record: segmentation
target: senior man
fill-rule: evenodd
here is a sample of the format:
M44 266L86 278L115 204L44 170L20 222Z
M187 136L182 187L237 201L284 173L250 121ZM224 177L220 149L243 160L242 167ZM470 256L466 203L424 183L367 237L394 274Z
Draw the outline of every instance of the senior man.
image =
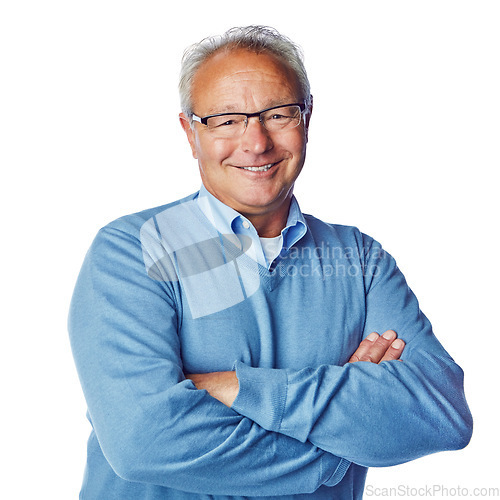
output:
M203 185L197 193L170 204L118 219L100 230L87 255L75 289L69 323L71 342L93 429L88 444L88 458L81 498L114 500L264 497L307 499L361 498L368 466L392 466L433 452L463 448L470 439L472 422L463 391L463 373L433 335L432 329L391 256L373 239L352 227L329 224L301 212L292 191L304 163L313 100L299 50L291 41L268 27L238 28L195 45L184 55L180 85L182 109L180 120L199 168Z

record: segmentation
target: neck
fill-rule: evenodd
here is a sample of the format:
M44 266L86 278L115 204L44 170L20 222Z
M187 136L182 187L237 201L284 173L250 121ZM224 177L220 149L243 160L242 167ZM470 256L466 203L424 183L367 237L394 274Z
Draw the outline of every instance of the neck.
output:
M280 235L282 230L286 227L286 223L288 218L288 214L290 205L290 200L285 207L281 207L280 210L265 214L241 214L248 218L255 228L260 237L269 238L275 237Z
M270 238L280 236L281 232L286 226L293 193L291 188L284 197L264 209L261 207L254 210L248 205L242 205L233 200L218 196L216 192L211 189L204 183L205 189L213 196L226 205L232 208L248 219L256 229L259 237Z

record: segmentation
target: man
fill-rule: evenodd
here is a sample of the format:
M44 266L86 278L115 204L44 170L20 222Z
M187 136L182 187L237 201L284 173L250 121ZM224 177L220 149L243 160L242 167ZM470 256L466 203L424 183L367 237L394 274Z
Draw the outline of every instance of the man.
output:
M73 297L69 323L72 345L93 428L88 445L88 461L81 499L167 499L261 497L314 499L361 498L368 466L395 465L433 452L463 448L470 439L472 423L463 392L462 372L433 335L431 327L393 260L376 241L351 227L328 224L302 213L291 192L304 163L312 100L306 73L297 48L287 39L268 27L235 28L221 37L204 40L185 54L180 85L182 109L180 120L200 169L203 184L199 192L175 203L118 219L101 230L86 257Z

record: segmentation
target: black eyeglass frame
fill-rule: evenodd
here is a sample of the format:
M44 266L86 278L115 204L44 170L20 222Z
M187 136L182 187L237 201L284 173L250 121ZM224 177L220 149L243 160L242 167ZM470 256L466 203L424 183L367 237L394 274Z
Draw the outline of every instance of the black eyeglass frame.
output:
M301 114L306 110L307 106L305 102L296 103L284 104L271 107L254 113L230 112L208 115L204 117L200 117L193 113L191 116L192 120L196 121L206 126L208 119L215 117L226 116L232 116L237 115L246 117L246 126L248 123L248 119L252 117L259 117L259 121L264 125L264 124L261 118L262 114L268 111L275 109L292 106L297 106L300 108Z

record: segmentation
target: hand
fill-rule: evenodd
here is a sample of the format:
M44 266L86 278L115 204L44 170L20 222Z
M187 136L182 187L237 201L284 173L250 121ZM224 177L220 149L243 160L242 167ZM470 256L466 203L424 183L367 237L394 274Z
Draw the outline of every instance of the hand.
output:
M234 371L228 371L224 372L215 372L203 374L189 374L185 377L193 381L197 389L204 389L208 391L210 395L229 407L230 407L236 398L239 390L239 385L238 380Z
M366 361L378 364L383 361L399 360L405 346L405 342L401 339L397 339L397 335L393 330L389 330L380 336L374 332L367 336L360 344L358 348L349 360L350 363L362 361Z

